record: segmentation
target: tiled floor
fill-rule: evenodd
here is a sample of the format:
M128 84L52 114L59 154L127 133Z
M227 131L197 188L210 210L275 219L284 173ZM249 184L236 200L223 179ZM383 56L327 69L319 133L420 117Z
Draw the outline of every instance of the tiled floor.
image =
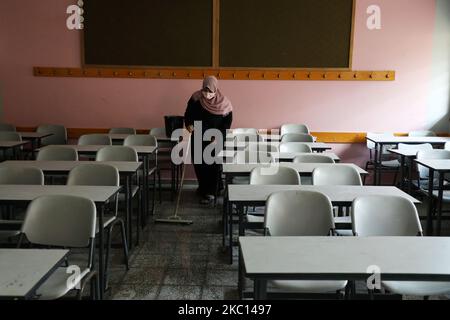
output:
M110 274L109 287L106 298L113 299L193 299L206 299L210 300L237 299L237 262L232 265L227 264L227 254L222 249L221 207L220 203L216 208L200 205L194 189L188 186L183 193L180 215L185 218L193 220L193 224L189 226L150 223L142 235L140 245L134 248L130 257L130 269L127 273L122 263L122 251L118 249L113 249ZM157 217L166 217L173 214L174 202L165 199L162 204L157 206ZM357 285L359 292L366 293L364 283ZM445 234L450 234L446 228ZM424 206L420 206L421 212ZM247 285L251 285L249 280Z
M184 217L193 220L193 224L189 226L170 224L164 224L150 223L142 236L140 247L134 248L130 259L130 271L126 272L124 268L120 266L122 252L118 249L114 249L112 274L108 296L113 299L186 299L196 300L201 299L237 299L237 263L232 266L227 264L227 256L222 247L221 206L214 207L200 205L194 189L188 186L183 192L181 208L179 214ZM168 200L157 206L156 217L166 217L172 215L174 210L174 203Z

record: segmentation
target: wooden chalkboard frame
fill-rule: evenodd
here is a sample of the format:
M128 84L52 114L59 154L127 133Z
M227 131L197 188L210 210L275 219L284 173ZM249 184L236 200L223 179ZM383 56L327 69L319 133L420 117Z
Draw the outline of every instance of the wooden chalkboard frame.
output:
M238 68L230 67L222 67L219 65L220 57L220 1L224 0L211 0L213 4L212 6L213 10L212 17L212 45L211 49L212 55L212 62L211 69L233 70L250 71L250 70L273 71L277 71L281 70L286 71L317 70L352 70L353 58L354 31L355 25L356 0L352 0L352 15L351 28L349 52L349 60L348 67L344 68L335 68L331 67L325 68L265 68L263 67L259 68L251 67L253 68L242 67ZM80 36L81 60L82 68L109 68L148 69L153 69L157 70L171 68L171 66L144 66L122 65L109 65L87 64L85 60L85 43L84 38L85 32L83 29ZM204 70L205 67L192 66L190 67L172 67L182 70Z
M273 68L219 68L219 34L220 0L212 0L214 13L212 50L213 54L213 67L186 67L182 68L176 67L148 67L126 66L87 65L84 60L84 33L80 32L81 68L65 67L55 67L37 66L33 67L33 74L37 77L111 78L148 79L202 79L206 76L213 75L223 80L267 80L274 81L278 80L287 81L395 81L397 73L393 70L352 70L355 21L356 0L353 0L352 24L350 41L349 68L291 68L287 69Z

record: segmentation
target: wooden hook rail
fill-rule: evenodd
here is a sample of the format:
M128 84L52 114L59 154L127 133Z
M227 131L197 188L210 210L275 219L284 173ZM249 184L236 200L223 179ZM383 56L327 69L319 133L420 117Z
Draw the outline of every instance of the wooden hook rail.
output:
M309 81L394 81L396 76L395 71L362 71L340 70L323 70L319 69L315 70L284 70L232 69L186 69L164 68L96 68L91 67L85 68L38 67L34 67L34 75L38 77L74 77L97 78L127 78L150 79L202 79L206 76L212 75L224 80L292 80L296 81L300 80Z

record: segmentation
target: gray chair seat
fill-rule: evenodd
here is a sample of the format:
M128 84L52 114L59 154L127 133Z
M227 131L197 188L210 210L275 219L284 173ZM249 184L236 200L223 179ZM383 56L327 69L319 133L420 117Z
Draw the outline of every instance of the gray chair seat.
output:
M104 216L103 221L103 228L107 228L116 218L117 217L111 216ZM96 223L96 233L100 232L99 231L100 224L99 223L99 219L97 216Z
M400 162L397 160L390 160L388 161L382 161L381 164L383 167L395 168L399 168L400 166Z
M247 222L250 223L264 223L264 216L258 215L247 215Z
M241 176L237 176L232 179L232 184L241 185L246 185L250 184L250 179L249 177Z
M337 291L345 289L348 281L316 281L318 280L310 281L294 281L279 280L275 281L269 281L268 285L272 286L276 289L281 290L284 292L297 293L326 293L324 292L336 293Z
M44 283L36 292L40 300L54 300L62 297L77 286L80 280L69 281L74 275L73 270L72 272L68 272L67 268L58 268ZM86 269L81 272L79 279L83 278L91 271L88 269Z
M382 284L385 289L392 293L404 295L425 296L432 296L450 294L450 282L425 282L403 281L383 281Z
M16 236L20 234L20 230L0 230L0 240L3 240L11 238Z

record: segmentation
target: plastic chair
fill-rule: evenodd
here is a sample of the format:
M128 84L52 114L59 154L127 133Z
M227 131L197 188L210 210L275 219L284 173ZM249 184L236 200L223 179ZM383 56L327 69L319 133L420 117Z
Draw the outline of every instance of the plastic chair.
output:
M137 162L138 158L137 152L133 148L125 146L107 146L98 150L96 157L96 161L122 161Z
M281 142L283 143L294 142L298 142L313 143L314 141L314 137L308 134L300 133L288 133L283 135L282 134Z
M234 158L234 163L243 164L251 163L255 163L268 164L274 162L273 156L272 156L270 152L252 152L248 150L243 150L245 151L237 151Z
M5 131L10 132L16 132L16 127L14 125L5 123L0 123L0 131L3 132Z
M124 146L151 146L158 147L158 143L156 137L149 135L129 135L124 141ZM148 160L152 161L152 159L155 163L155 167L149 170L149 176L153 175L154 179L153 184L153 206L155 202L156 181L157 175L158 177L160 203L162 200L162 192L161 173L158 164L158 159L156 155ZM152 210L154 211L154 205ZM148 165L150 166L150 162Z
M265 227L269 236L326 236L332 234L335 228L333 220L332 205L330 199L322 193L310 191L287 191L271 194L266 203L265 220ZM316 293L339 292L346 287L348 281L286 281L270 281L267 283L279 290L298 293Z
M309 145L300 143L281 143L280 146L280 152L283 153L311 153L313 152L311 147Z
M83 135L79 138L78 142L78 145L112 145L112 143L111 139L108 135L100 134L89 134L85 135Z
M282 136L289 133L295 133L310 134L310 131L307 125L301 124L284 124L286 125L282 125L280 131L281 136Z
M356 235L365 237L388 236L422 236L422 229L417 210L414 204L409 200L402 197L390 196L365 196L354 200L352 214L353 222L353 231ZM450 282L425 282L403 281L382 281L383 287L394 294L420 296L428 297L429 296L450 294ZM426 263L439 263L435 261L423 262Z
M400 162L398 161L397 157L392 154L387 150L391 149L395 149L396 145L384 145L379 156L381 163L378 169L380 173L385 172L394 172L394 179L393 184L394 186L397 179L398 171L400 166ZM367 139L366 141L367 147L369 150L369 159L366 163L365 170L368 171L373 171L375 164L375 143ZM390 138L394 137L394 133L378 133L368 132L366 137L381 138ZM365 182L366 177L365 175L364 182Z
M67 131L65 127L61 125L60 125L44 124L46 125L41 125L35 130L39 133L51 133L52 135L48 137L43 138L41 141L42 145L60 145L67 144L68 139L67 135Z
M21 135L19 133L11 131L1 131L0 134L0 141L22 141Z
M337 186L341 185L354 186L362 186L362 182L361 177L359 173L353 166L341 164L342 165L335 165L316 167L318 168L314 169L312 175L313 185L329 185L327 186L333 185Z
M109 134L127 134L134 135L136 134L136 130L133 128L112 128L109 130Z
M69 174L67 185L72 186L120 186L120 179L118 169L110 165L91 163L93 164L83 164L73 168ZM116 198L113 215L105 216L103 220L103 224L102 228L107 231L107 246L104 272L105 278L104 283L106 288L107 281L109 260L109 256L111 245L111 238L115 226L118 225L120 226L125 262L126 270L129 270L128 259L128 247L126 237L125 225L123 219L118 216L118 196ZM100 227L99 222L97 218L96 231L98 234Z
M250 152L273 152L275 153L279 151L278 146L273 144L267 143L251 143L253 144L249 144L246 149Z
M247 134L256 135L258 134L258 130L254 128L237 128L232 130L233 134L234 135Z
M93 290L98 297L98 275L94 268L94 258L96 215L96 208L94 203L88 199L67 195L51 195L41 197L36 199L30 203L22 229L19 247L25 238L33 244L45 246L51 246L67 248L82 248L89 247L88 262L86 266L82 268L79 277L73 277L73 273L66 267L60 267L40 286L36 293L37 297L42 300L53 300L62 297L72 290L77 290L78 285L82 286L78 292L78 298L81 299L86 284L90 282Z
M417 160L440 160L450 159L450 150L443 150L439 149L437 150L419 151L417 154ZM419 188L428 189L429 174L429 170L424 166L418 165L419 179ZM438 173L435 173L433 180L435 185L439 184L438 183Z
M44 175L41 169L33 167L16 167L2 166L0 169L0 185L44 185ZM8 206L4 207L9 211L7 213L9 217L7 220L0 220L0 239L8 239L13 237L19 235L22 221L18 220L13 220L12 217L16 208L12 206Z
M319 154L302 154L304 155L299 155L294 158L293 162L296 163L326 163L333 164L335 163L334 159L327 155Z
M263 142L263 140L261 136L257 134L235 134L234 137L235 142L247 142L245 143L254 142Z
M132 148L127 146L106 146L98 151L96 157L96 161L109 161L118 162L122 161L131 162L138 162L138 155L136 151ZM141 202L142 197L140 185L139 178L143 174L138 174L134 185L131 186L131 198L138 197L138 211L136 223L137 223L137 243L139 243L139 232L141 224L141 213L142 205L141 207L142 200ZM120 200L124 201L124 195L125 194L121 193L119 199Z
M411 131L413 132L409 132L408 136L411 137L435 137L436 135L436 133L432 131Z
M301 185L301 180L299 174L295 169L287 167L279 167L276 173L268 175L264 173L264 168L259 167L252 169L250 176L250 184L253 185Z
M44 175L42 170L38 168L34 167L18 167L2 166L0 169L0 184L7 185L44 185Z
M57 146L49 146L41 148L39 152L36 159L38 161L78 161L78 154L75 149L68 146L67 147Z

